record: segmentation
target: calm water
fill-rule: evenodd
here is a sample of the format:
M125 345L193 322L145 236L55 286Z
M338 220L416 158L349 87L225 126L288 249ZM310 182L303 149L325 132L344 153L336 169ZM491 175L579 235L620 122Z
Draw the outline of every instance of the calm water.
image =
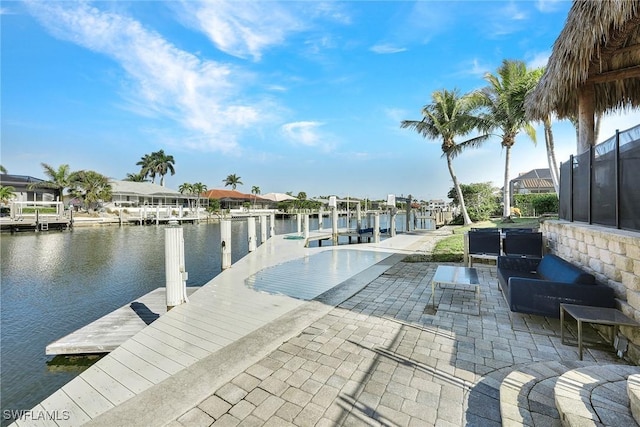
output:
M106 227L78 227L72 231L28 232L12 234L4 233L0 236L1 256L0 272L1 296L0 303L1 331L0 361L1 367L1 410L30 409L77 375L81 368L61 368L46 365L52 359L44 353L46 345L108 313L157 288L165 285L164 258L164 226L110 226ZM188 286L199 286L205 284L220 272L220 237L219 224L184 225L185 255L186 268L189 274ZM235 263L248 252L246 221L232 221L233 248L232 259ZM277 220L275 226L276 234L296 232L296 220ZM310 229L317 229L317 219L311 219ZM398 217L398 229L403 230L403 218ZM330 228L330 221L325 217L324 228ZM381 218L381 227L385 227L385 219ZM257 223L258 241L261 227ZM341 227L346 225L343 217L340 222Z

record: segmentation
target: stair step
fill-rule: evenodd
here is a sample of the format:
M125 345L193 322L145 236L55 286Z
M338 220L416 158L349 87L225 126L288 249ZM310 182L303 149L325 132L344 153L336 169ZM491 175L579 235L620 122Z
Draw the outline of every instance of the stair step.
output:
M553 391L558 377L571 370L592 365L596 362L580 361L546 361L526 365L513 370L505 377L500 385L500 410L503 426L539 426L543 427L560 426L560 415L557 410L553 396Z
M636 422L640 425L640 375L636 374L629 376L627 380L627 392L630 403L631 412Z
M627 378L632 375L640 374L640 366L612 364L606 365L592 365L567 371L558 378L553 389L556 406L563 426L631 426L638 425L631 412L629 398L627 394Z

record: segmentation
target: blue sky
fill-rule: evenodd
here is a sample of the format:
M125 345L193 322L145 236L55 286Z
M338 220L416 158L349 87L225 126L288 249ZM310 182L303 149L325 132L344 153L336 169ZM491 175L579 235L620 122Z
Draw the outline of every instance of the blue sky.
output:
M452 184L438 141L426 140L399 124L404 119L419 120L421 109L434 90L459 88L463 93L485 86L484 73L494 72L504 59L521 59L532 67L545 65L554 42L563 27L571 3L567 1L351 1L345 2L277 1L71 1L4 1L1 6L2 58L1 164L11 173L44 178L40 163L69 164L72 170L91 169L118 180L140 170L136 163L144 155L161 149L175 157L176 175L166 177L166 186L175 189L184 182L202 182L210 188L223 188L223 178L232 173L241 177L240 191L250 192L253 185L266 192L305 191L309 196L334 195L383 199L388 194L410 194L419 199L445 198ZM502 186L505 156L496 138L479 149L466 151L454 162L461 183L489 182ZM538 127L538 145L521 136L512 151L511 178L534 168L547 168L542 129ZM564 162L575 150L575 130L569 122L554 123L557 159ZM640 122L639 111L604 118L600 140Z

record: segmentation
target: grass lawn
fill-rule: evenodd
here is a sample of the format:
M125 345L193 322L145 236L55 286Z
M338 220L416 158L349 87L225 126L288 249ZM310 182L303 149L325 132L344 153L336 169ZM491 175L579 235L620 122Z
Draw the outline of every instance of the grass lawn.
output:
M475 223L469 226L455 226L453 235L438 242L435 246L431 257L431 261L436 262L462 262L464 255L464 233L468 231L472 228L538 228L540 223L538 218L516 218L511 222L505 223L500 219L496 219Z

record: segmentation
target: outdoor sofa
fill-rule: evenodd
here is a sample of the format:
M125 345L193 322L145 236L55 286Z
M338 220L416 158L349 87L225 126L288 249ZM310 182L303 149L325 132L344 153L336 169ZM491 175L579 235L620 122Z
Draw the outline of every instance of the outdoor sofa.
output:
M531 258L516 256L499 256L497 262L497 274L500 288L511 311L548 317L559 318L559 308L561 303L585 305L611 308L615 307L615 299L613 289L605 285L597 283L594 276L565 260L553 254L548 254L541 258Z

